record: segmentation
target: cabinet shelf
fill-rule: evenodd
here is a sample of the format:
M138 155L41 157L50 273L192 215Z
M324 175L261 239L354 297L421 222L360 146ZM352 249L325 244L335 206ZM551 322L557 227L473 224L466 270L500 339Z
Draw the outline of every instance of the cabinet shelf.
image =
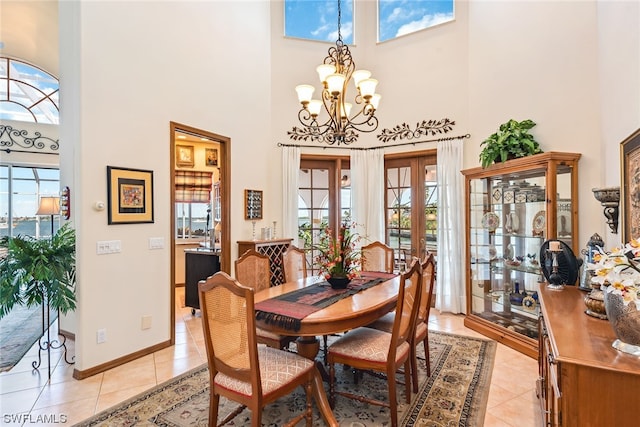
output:
M530 294L538 289L541 276L541 266L531 263L532 259L538 260L540 248L547 239L559 238L567 244L577 253L579 248L572 236L578 236L577 206L578 202L578 179L577 166L581 155L576 153L549 152L508 161L483 168L474 168L461 171L465 176L465 194L467 208L465 214L466 227L467 294L467 314L464 325L532 357L536 357L538 332L536 319L538 308L529 298L526 306L512 304L509 297L511 290L518 288ZM498 216L488 220L487 212L492 212Z

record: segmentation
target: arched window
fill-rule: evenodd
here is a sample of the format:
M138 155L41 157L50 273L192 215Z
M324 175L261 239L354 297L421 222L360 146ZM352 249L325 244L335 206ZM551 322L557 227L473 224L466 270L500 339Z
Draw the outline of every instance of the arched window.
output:
M59 228L59 216L36 216L41 196L59 196L59 169L48 166L40 166L36 160L30 165L14 165L11 156L7 155L0 160L0 237L20 234L38 237L50 235L50 231ZM57 78L41 69L22 61L6 57L0 57L0 121L14 121L59 125L59 82ZM8 152L15 151L29 152L35 145L32 140L29 144L21 144L26 138L13 124L0 126L3 150ZM57 150L57 141L50 140L55 145Z
M56 77L37 67L16 59L5 57L0 57L0 119L7 120L53 124L59 124L59 108L58 104L59 92L59 82Z

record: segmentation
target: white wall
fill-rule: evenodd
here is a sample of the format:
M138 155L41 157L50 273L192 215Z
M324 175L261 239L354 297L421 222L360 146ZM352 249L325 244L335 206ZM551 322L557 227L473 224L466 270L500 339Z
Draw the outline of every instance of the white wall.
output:
M250 226L242 220L242 188L262 188L270 170L268 160L270 117L264 106L270 104L269 41L269 6L265 1L251 2L61 2L61 93L72 95L61 100L66 141L73 146L74 165L71 179L75 205L73 220L78 231L78 300L76 342L76 369L84 370L170 339L170 216L169 162L171 157L169 122L174 121L232 137L232 241L250 236ZM154 170L155 223L135 225L107 225L107 211L93 211L94 202L107 199L106 165ZM96 242L101 240L121 240L122 253L96 256ZM165 237L165 249L148 250L149 237ZM152 329L142 331L140 327L142 315L152 315ZM107 343L96 344L96 330L107 329ZM274 210L266 190L266 208L269 213Z
M251 223L243 219L242 191L246 188L264 190L264 227L281 219L281 160L277 142L290 142L285 132L295 125L298 107L294 85L316 81L315 67L326 55L330 44L284 39L282 2L260 0L199 2L62 2L60 11L62 184L72 187L73 221L78 233L78 262L79 308L77 312L76 369L84 370L169 339L170 242L169 120L232 137L232 242L251 237ZM539 124L533 130L545 151L580 151L580 243L596 231L605 237L607 228L598 202L592 196L591 188L619 183L619 142L640 124L639 9L638 2L592 1L472 1L456 3L456 21L382 44L375 44L375 1L358 1L355 8L357 45L351 48L358 68L369 68L381 82L380 129L447 117L457 122L452 135L471 133L472 137L465 141L464 167L478 166L479 143L509 118L531 118ZM106 212L95 212L91 207L96 200L106 200L106 165L154 170L155 224L107 226ZM95 256L96 240L122 240L122 254ZM148 251L148 238L161 236L168 243L164 250ZM374 134L362 134L358 146L380 145ZM97 328L107 328L108 342L97 346L95 336ZM153 315L152 330L140 331L141 315ZM387 151L435 148L434 143ZM302 152L328 153L319 147ZM231 258L238 257L234 243Z

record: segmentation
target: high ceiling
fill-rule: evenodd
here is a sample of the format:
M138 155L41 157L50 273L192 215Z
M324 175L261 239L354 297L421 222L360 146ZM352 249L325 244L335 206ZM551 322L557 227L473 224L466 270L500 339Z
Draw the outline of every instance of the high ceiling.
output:
M59 48L58 25L58 1L50 0L46 1L2 0L0 4L0 40L2 44L0 55L6 56L22 60L38 66L57 77L59 76Z

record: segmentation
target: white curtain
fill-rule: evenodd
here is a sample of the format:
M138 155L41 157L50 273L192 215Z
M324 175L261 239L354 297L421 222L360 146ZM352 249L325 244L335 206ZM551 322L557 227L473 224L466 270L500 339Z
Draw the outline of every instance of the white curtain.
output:
M282 147L282 154L283 176L283 191L282 195L283 207L283 212L282 237L289 238L293 238L293 244L298 246L298 196L300 160L300 147Z
M437 254L437 268L436 297L435 308L443 312L460 313L466 313L464 242L465 237L463 215L464 209L464 181L461 173L462 167L462 139L451 141L442 141L438 143L437 150L438 203L437 210L438 223L437 236L438 247Z
M384 201L384 150L380 148L367 150L350 150L351 187L352 219L357 225L357 231L363 238L361 245L373 241L385 242Z

